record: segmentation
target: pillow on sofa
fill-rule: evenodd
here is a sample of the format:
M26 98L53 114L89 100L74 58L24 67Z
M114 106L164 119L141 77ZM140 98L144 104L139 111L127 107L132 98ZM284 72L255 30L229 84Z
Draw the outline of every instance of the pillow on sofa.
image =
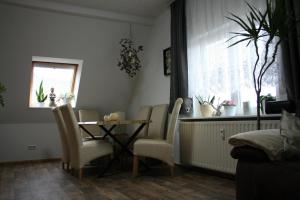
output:
M281 156L283 151L283 139L280 134L280 130L278 129L268 129L266 130L258 130L240 133L232 136L229 139L229 143L234 146L237 147L244 146L248 146L260 149L264 151L268 156L270 160L281 160Z
M291 158L295 157L299 158L300 156L300 118L296 117L292 114L287 112L288 111L283 111L281 121L281 127L280 132L284 142L284 157L287 158Z

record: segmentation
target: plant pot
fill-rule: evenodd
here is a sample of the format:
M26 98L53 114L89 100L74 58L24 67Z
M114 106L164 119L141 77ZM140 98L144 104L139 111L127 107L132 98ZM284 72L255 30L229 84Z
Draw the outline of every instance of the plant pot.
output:
M200 105L200 110L203 117L209 117L213 116L214 110L212 106L208 104L202 104L204 105Z
M37 102L36 105L38 107L45 107L45 102Z
M236 106L224 106L224 112L225 116L235 116L236 114Z

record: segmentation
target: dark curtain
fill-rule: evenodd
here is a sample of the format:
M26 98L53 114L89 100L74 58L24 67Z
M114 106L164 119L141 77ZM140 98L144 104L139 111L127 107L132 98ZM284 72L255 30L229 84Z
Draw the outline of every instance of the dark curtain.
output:
M171 4L171 64L171 69L170 92L170 107L169 105L170 113L177 98L181 97L183 98L188 97L188 79L187 56L187 52L186 31L186 27L185 6L185 0L177 0Z
M299 23L300 17L300 0L286 0L286 8L288 16L291 16L291 24L292 22L291 28L289 32L287 40L284 40L282 44L283 66L283 70L285 79L287 92L288 96L288 100L292 102L296 105L296 115L300 117L300 21Z

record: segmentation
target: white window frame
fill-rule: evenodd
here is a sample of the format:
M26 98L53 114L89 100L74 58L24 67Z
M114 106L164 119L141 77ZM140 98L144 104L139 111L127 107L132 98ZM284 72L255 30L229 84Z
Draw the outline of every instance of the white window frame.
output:
M32 103L34 102L33 100L34 96L32 96L33 82L33 78L34 64L37 63L44 63L68 65L73 65L75 68L75 70L72 83L71 90L74 95L74 99L71 104L74 109L76 107L79 89L81 75L83 63L83 60L76 59L58 58L49 57L33 56L32 59L32 69L30 82L29 99L29 108L50 108L49 105L44 104L43 106ZM55 98L59 98L58 96Z

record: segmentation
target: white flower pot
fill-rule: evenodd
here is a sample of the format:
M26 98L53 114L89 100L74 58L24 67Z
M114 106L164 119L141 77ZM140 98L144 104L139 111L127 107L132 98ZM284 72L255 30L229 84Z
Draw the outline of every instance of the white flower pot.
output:
M214 110L212 106L208 104L202 104L204 105L200 105L200 110L203 117L209 117L213 116Z
M224 106L224 112L225 116L235 116L236 114L236 106Z

